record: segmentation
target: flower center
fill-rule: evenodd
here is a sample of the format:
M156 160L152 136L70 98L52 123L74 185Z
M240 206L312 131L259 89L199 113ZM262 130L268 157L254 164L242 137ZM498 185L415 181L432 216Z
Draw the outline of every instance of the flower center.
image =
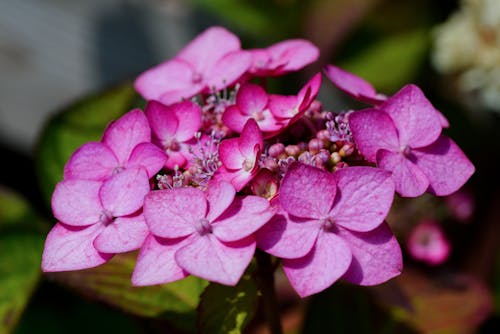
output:
M402 150L402 152L401 150L402 154L406 157L409 157L411 155L411 151L412 151L410 146L406 145Z
M165 143L165 147L166 151L176 152L180 151L181 147L180 143L174 139L171 140Z
M125 168L121 166L118 166L114 168L112 172L112 175L115 175L123 171L124 169L125 171Z
M333 218L333 217L328 216L330 217L322 218L320 221L323 230L331 232L335 232L337 229L335 222Z
M194 72L192 76L192 83L195 84L199 84L201 83L203 78L201 73L197 72Z
M253 118L258 122L261 121L263 121L265 118L262 111L256 111L258 112L253 112L251 116Z
M113 222L113 217L111 213L112 212L106 211L108 210L104 210L100 213L99 220L100 222L107 226Z
M195 224L195 228L198 233L202 236L212 232L212 228L210 222L205 218L200 218Z

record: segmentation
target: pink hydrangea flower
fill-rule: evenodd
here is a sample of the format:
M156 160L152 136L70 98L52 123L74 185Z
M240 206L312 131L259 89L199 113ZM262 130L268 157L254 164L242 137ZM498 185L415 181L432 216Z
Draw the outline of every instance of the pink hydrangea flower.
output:
M147 285L164 283L178 280L190 274L212 281L228 285L235 285L252 259L256 244L253 233L270 219L273 213L267 200L256 196L235 197L235 190L227 181L210 184L206 192L196 188L183 188L155 191L146 196L144 208L144 214L151 233L141 250L132 279L133 285Z
M241 133L248 119L253 118L257 123L262 132L273 132L278 131L284 127L284 123L275 118L275 117L271 112L268 105L269 98L266 92L261 86L251 83L244 83L237 92L234 105L228 107L225 111L222 117L222 122L230 129L238 133Z
M429 221L424 221L417 225L410 233L407 243L407 248L409 253L414 259L425 262L430 265L439 265L446 261L451 251L451 245L440 226L436 222L428 220Z
M282 210L257 233L259 247L273 255L283 258L283 268L290 282L299 295L303 297L322 291L341 278L360 285L373 285L381 283L399 274L402 267L402 260L400 247L387 225L383 222L391 206L394 193L394 185L388 172L369 167L351 167L332 173L304 164L294 163L289 168L281 184L279 199Z
M256 76L277 76L302 69L304 67L317 60L319 56L319 51L317 47L307 40L297 39L283 41L272 45L267 48L261 49L255 49L249 50L252 55L252 64L249 70L249 73Z
M186 101L167 106L157 101L151 100L147 104L145 110L146 116L151 126L153 137L153 141L163 148L167 157L165 164L166 167L172 169L176 166L181 167L185 167L191 158L191 154L188 148L197 142L194 138L196 132L200 129L201 123L201 110L198 105L190 101Z
M249 119L246 123L240 137L223 140L220 144L219 149L219 158L223 165L217 171L213 177L217 180L224 180L230 182L239 192L249 182L258 171L258 164L259 158L264 146L263 141L263 135L254 119Z
M283 124L282 128L277 131L266 133L266 138L268 138L278 134L284 129L290 126L303 117L305 113L317 97L322 81L320 72L310 79L301 89L297 95L286 96L273 94L269 95L269 100L268 105L271 112L278 121Z
M355 143L359 150L367 160L377 163L378 167L392 172L396 186L396 190L401 196L412 197L418 196L427 191L436 195L447 195L457 190L467 181L474 171L474 167L457 145L449 138L441 134L442 128L439 118L433 106L425 97L419 88L413 85L407 85L383 104L377 109L370 109L353 112L349 116L349 123Z
M149 178L155 175L164 165L166 158L165 154L157 147L151 143L151 130L147 119L141 110L136 109L129 112L110 124L106 129L102 138L101 142L92 142L84 144L77 150L73 154L65 166L64 171L64 179L81 179L101 181L125 169L142 167L146 170Z
M54 215L59 221L48 234L46 241L42 259L42 269L47 272L83 269L97 266L109 260L113 254L139 249L148 233L148 229L140 210L143 205L144 196L150 191L148 176L144 168L130 168L105 181L81 180L64 180L57 184L52 199L52 208Z
M251 64L252 58L249 52L241 50L239 38L222 27L211 27L204 31L179 52L175 58L158 65L141 74L135 81L135 89L147 100L158 100L167 105L193 96L199 93L208 93L211 89L219 90L232 85L247 71Z

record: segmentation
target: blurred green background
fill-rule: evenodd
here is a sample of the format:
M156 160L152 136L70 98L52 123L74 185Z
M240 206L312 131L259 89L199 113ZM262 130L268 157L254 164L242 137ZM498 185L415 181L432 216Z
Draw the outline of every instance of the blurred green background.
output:
M270 81L270 91L292 93L327 63L335 64L366 78L382 93L390 95L407 83L417 83L435 106L450 120L451 128L444 131L459 144L476 166L476 173L465 187L474 204L473 214L465 223L453 216L444 199L425 196L416 200L397 199L389 220L404 250L409 231L423 219L437 219L453 245L450 258L438 267L416 262L405 252L405 268L401 277L376 288L362 288L339 283L319 295L301 301L291 290L281 272L276 275L283 325L288 333L500 333L500 222L499 159L500 155L499 116L492 105L482 104L481 85L464 91L462 74L469 70L466 66L450 71L439 71L432 61L436 56L436 29L467 3L485 7L489 4L500 22L499 1L409 0L148 0L69 1L49 0L3 0L0 5L0 151L3 160L0 176L0 333L169 333L220 332L222 327L206 321L207 313L227 311L227 316L218 320L234 332L265 333L253 285L245 281L233 292L214 285L205 290L206 283L194 278L160 287L132 288L128 282L136 253L118 257L101 268L69 273L41 275L40 260L45 235L55 221L50 212L50 197L54 186L61 178L63 166L74 149L86 141L99 139L106 124L131 108L144 104L131 87L132 80L140 72L172 56L195 35L211 25L223 25L240 37L244 48L264 47L287 38L307 38L320 48L321 56L318 62L297 73ZM325 81L319 98L327 109L337 111L360 107ZM227 296L222 302L203 306L198 316L196 310L202 290L207 299L216 291ZM492 52L500 52L500 23L495 40L487 29L478 29L480 38L486 38ZM493 73L493 81L500 82L499 58Z

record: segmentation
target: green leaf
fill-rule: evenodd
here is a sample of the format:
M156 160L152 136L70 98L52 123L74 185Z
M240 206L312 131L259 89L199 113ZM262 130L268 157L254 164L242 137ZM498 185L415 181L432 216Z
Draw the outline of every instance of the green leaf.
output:
M77 290L87 296L104 302L136 315L146 317L164 319L173 326L181 330L192 333L196 332L196 311L201 293L206 286L207 282L192 276L169 284L145 287L132 287L131 282L131 277L136 260L136 252L117 255L107 263L95 268L78 271L51 273L50 276L60 282Z
M252 319L254 317L258 303L258 290L254 279L247 273L236 286L228 286L212 283L206 288L201 297L201 301L198 310L198 328L200 332L204 334L221 333L229 333L233 334L242 333L244 329Z
M10 333L15 327L24 309L38 282L41 275L40 265L44 239L44 235L41 231L43 224L25 201L18 195L0 188L0 333Z
M339 66L362 77L373 84L381 93L393 93L403 85L413 81L425 59L429 44L428 30L423 29L416 30L392 36L384 39L370 47L364 49L355 56L343 61L339 63Z
M75 150L84 143L91 141L99 141L107 124L130 110L138 99L131 85L127 83L99 94L88 97L64 109L49 120L41 135L36 152L36 167L41 189L46 200L49 204L51 195L56 183L62 179L64 165Z

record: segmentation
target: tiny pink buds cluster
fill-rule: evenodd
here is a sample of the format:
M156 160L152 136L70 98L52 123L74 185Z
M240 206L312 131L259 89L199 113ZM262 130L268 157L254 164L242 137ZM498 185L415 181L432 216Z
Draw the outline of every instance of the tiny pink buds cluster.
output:
M76 151L66 165L63 180L55 188L52 204L54 216L60 221L47 236L42 265L44 271L77 270L101 265L117 253L140 249L131 283L138 286L168 283L192 275L227 285L237 284L258 248L281 259L284 271L298 294L303 297L322 291L339 279L362 285L380 284L399 274L402 269L402 257L399 245L385 220L396 192L403 196L418 196L426 191L438 195L447 195L459 189L474 172L474 167L454 142L441 132L448 125L444 116L433 107L418 87L410 84L391 97L378 94L370 84L358 77L333 66L325 67L326 76L338 87L371 108L338 113L327 110L316 100L322 81L320 73L316 74L294 95L270 94L262 84L266 78L299 70L319 58L318 49L305 39L284 41L264 49L242 50L238 37L221 27L212 27L200 34L174 58L147 71L136 79L135 88L147 101L145 111L132 110L107 127L101 142L85 144Z

